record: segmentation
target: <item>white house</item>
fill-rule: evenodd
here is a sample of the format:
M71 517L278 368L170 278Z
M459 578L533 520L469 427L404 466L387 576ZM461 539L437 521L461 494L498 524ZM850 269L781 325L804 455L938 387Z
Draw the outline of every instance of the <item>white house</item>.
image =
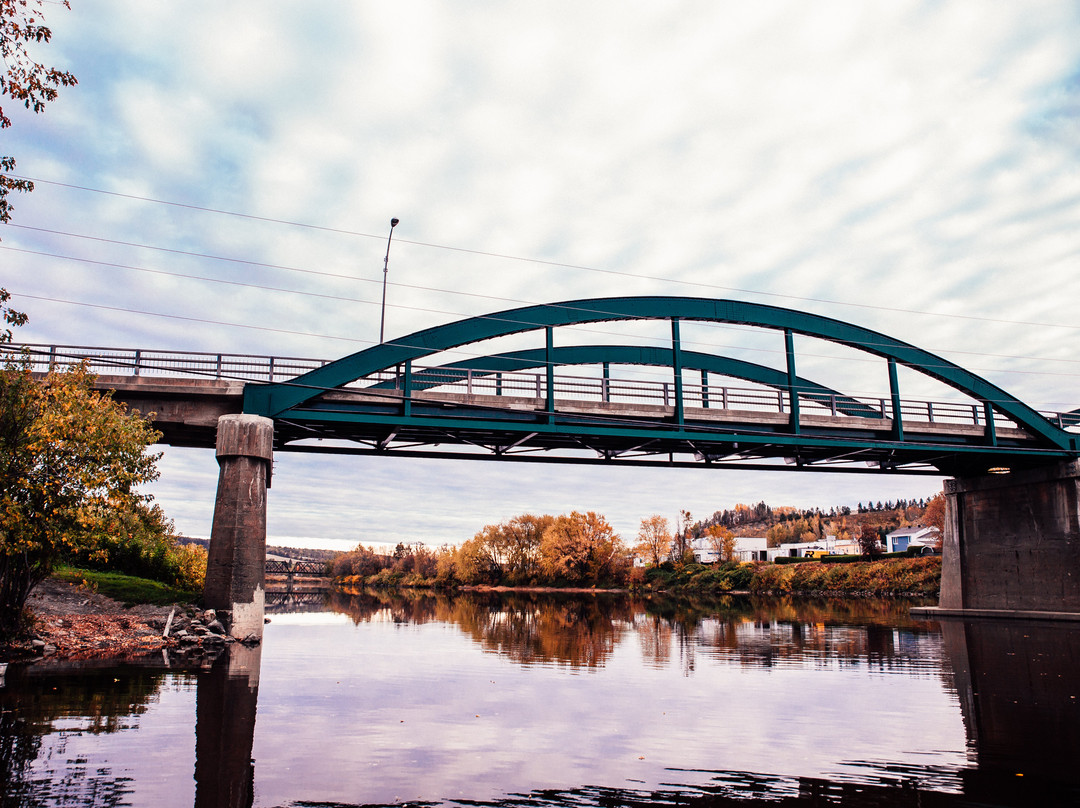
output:
M940 531L935 527L927 527L916 526L898 529L886 535L886 552L904 552L910 547L928 547L939 549L941 545Z
M767 537L763 536L743 536L741 537L736 537L736 560L741 562L748 561L763 561L767 560Z
M734 560L740 562L745 561L766 560L767 538L763 536L759 537L735 536ZM719 554L714 550L706 536L692 540L691 546L697 563L712 563L720 560Z
M768 554L769 561L776 561L778 556L785 555L791 557L803 557L813 553L827 553L832 554L837 552L836 536L829 534L825 538L812 541L789 541L782 544L778 547L770 547Z

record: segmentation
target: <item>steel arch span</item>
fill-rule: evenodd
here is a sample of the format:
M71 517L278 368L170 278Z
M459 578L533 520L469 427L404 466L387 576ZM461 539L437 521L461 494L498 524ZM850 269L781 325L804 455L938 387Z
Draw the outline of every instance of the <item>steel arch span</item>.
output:
M350 355L284 383L246 386L243 411L275 419L278 449L510 460L728 466L839 471L876 471L959 475L1043 465L1078 458L1078 437L987 380L923 349L861 326L797 310L735 300L654 296L598 298L516 308L436 326ZM830 341L885 360L891 389L879 399L865 399L833 389L796 374L795 335ZM686 322L733 324L774 331L784 337L785 368L777 369L718 354L683 350L679 324ZM601 345L554 346L555 329L601 322L644 320L670 322L671 346ZM951 387L972 403L962 405L904 400L896 368L905 367ZM442 353L525 332L543 333L542 346L420 367ZM662 396L611 377L609 368L636 365L667 369ZM757 397L715 386L715 376L753 382ZM591 384L555 371L584 365L604 369ZM334 446L314 444L306 439L334 439ZM697 371L701 383L687 381Z

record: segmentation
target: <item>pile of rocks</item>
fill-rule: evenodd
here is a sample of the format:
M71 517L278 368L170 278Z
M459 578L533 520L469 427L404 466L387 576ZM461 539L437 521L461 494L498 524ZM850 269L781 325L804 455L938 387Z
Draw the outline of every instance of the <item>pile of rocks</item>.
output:
M211 646L222 646L238 641L229 635L216 610L210 608L200 612L190 609L179 613L175 608L167 620L162 636L166 639L173 639L182 647L194 645ZM253 634L244 638L241 642L248 645L259 644L260 638ZM229 616L226 612L220 615L228 620Z

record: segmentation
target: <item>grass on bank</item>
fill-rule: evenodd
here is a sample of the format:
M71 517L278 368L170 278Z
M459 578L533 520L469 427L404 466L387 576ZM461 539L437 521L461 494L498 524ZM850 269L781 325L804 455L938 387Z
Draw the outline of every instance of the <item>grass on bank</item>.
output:
M729 591L740 590L762 595L825 594L833 596L900 595L934 596L938 594L941 574L941 558L935 557L896 557L879 560L855 560L850 563L826 563L812 559L802 559L797 563L774 563L762 562L743 564L731 562L715 565L688 564L681 568L665 564L645 570L645 588L666 591L722 594Z
M54 572L52 578L84 586L99 594L109 597L128 606L140 604L159 605L168 605L174 603L188 603L199 602L203 593L169 586L157 581L124 574L85 569L67 566L60 566Z

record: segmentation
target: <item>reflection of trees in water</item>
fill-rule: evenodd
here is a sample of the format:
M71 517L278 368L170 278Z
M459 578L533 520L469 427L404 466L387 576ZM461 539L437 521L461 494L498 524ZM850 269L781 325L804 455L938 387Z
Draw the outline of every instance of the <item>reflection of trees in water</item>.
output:
M343 592L334 593L328 602L331 609L347 614L357 623L378 620L417 623L436 621L454 624L486 650L504 655L521 664L555 663L578 667L603 666L633 619L633 603L625 596L602 594L584 596L530 592L499 593L494 592L440 593L424 591L363 590L350 594Z
M881 669L902 668L906 670L924 668L935 673L939 672L940 642L927 625L910 619L908 602L887 600L799 600L788 598L751 598L735 598L724 610L702 617L695 629L699 650L712 656L735 660L744 665L769 667L778 664L825 660L838 665L869 665Z
M13 668L8 671L5 687L0 688L0 781L3 785L0 806L61 805L109 806L122 804L130 791L127 778L100 767L88 768L85 761L69 762L65 751L67 738L83 734L107 734L137 726L137 718L156 702L166 674L160 671L125 670L121 676L116 669L83 669L56 675L42 675L33 669ZM31 772L31 766L42 754L44 758Z
M687 676L694 671L699 654L735 660L744 665L769 666L787 661L834 660L839 664L936 668L939 653L925 647L928 642L936 643L925 624L910 619L907 601L875 600L811 600L733 596L717 598L554 593L546 592L436 592L428 590L359 590L351 594L339 591L329 595L329 607L359 622L380 620L419 624L434 621L453 623L485 649L524 664L550 663L581 667L602 666L625 635L634 632L646 663L665 668L676 657Z

